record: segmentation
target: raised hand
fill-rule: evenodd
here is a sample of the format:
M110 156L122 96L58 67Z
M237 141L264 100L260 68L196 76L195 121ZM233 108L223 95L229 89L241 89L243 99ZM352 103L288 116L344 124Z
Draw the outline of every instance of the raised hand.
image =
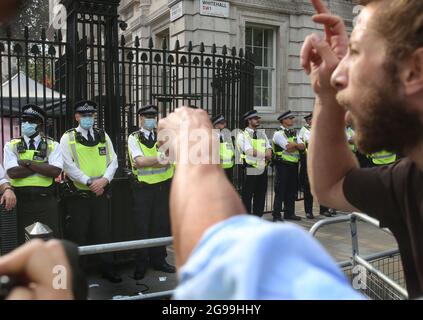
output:
M325 37L323 40L317 33L307 36L303 45L300 56L302 66L307 74L311 76L313 90L319 95L327 93L333 95L335 92L330 83L331 75L338 65L341 59L347 54L348 48L348 37L343 20L339 17L331 14L320 0L311 0L318 14L313 16L313 21L324 25L325 31Z

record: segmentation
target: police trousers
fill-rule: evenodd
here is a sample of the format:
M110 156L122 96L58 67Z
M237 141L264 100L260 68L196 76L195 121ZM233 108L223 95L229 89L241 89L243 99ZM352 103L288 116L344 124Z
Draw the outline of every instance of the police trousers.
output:
M284 216L289 217L295 215L295 202L297 197L298 189L298 164L281 162L275 162L275 168L276 172L274 189L275 193L273 208L273 218L281 218L282 202L284 203Z
M170 218L169 201L171 180L163 182L149 185L144 183L136 183L133 187L133 210L136 232L136 237L138 240L154 238L158 238L170 236L171 232L170 227ZM167 256L166 246L138 250L136 260L136 268L144 268L149 265L160 265L164 263Z
M111 231L111 216L109 202L110 195L106 192L102 195L98 197L93 193L89 191L78 192L75 196L67 198L65 206L66 207L65 228L65 238L81 246L91 244L100 244L112 242ZM100 255L102 272L113 272L113 253L106 253Z
M304 175L304 182L303 186L304 198L304 205L305 213L312 214L313 214L313 200L314 202L313 196L311 192L311 189L308 175L307 170L307 159L305 156L303 160L302 158L301 166L301 170ZM326 212L330 209L321 205L320 206L320 214Z
M249 167L244 167L244 181L242 187L241 197L244 204L248 213L261 217L263 216L264 212L266 192L267 192L268 178L267 166L262 172L255 172L261 174L252 174L256 169ZM252 169L253 172L250 172L250 174L248 169Z
M25 228L36 222L39 222L48 226L53 232L53 237L58 238L62 238L62 233L59 224L59 216L58 201L53 192L53 188L47 187L17 187L15 190L17 198L17 224L18 244L20 245L25 242Z

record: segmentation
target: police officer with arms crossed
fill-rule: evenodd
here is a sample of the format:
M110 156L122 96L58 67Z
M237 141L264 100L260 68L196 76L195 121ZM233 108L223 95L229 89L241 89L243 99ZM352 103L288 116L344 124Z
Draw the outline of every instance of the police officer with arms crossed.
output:
M46 119L46 114L40 107L33 105L25 105L22 110L21 128L22 136L12 140L5 145L4 150L4 167L11 180L11 185L15 189L17 198L17 216L18 238L19 245L25 242L25 228L33 223L38 222L45 224L51 228L54 237L61 237L59 225L58 205L55 193L54 182L54 178L58 177L62 171L63 163L58 143L52 139L40 134L41 129Z
M226 175L231 182L232 180L235 153L233 143L232 143L230 131L224 129L227 129L227 124L226 120L223 115L219 114L212 118L211 121L213 126L215 130L220 130L219 134L220 146L220 158L222 167L224 170Z
M275 132L273 138L274 157L276 170L274 207L273 216L273 221L282 221L281 213L282 209L282 202L284 202L284 217L288 220L301 220L301 218L295 215L295 207L296 195L298 191L298 165L300 158L300 151L305 150L305 145L302 143L298 143L296 131L290 128L294 125L294 121L295 117L291 111L287 111L278 117L278 120L281 124L280 129Z
M131 134L128 139L128 146L132 170L136 180L133 190L133 197L134 205L133 209L138 238L140 239L165 237L170 235L170 224L169 207L170 187L174 171L174 165L167 160L165 155L159 152L157 146L157 135L156 133L158 108L152 104L139 109L138 112L141 128L140 130ZM137 255L134 275L134 279L139 280L144 278L149 263L156 270L162 271L168 273L176 273L175 267L167 263L165 259L167 255L166 246L147 249L141 249Z
M98 244L111 242L111 228L109 208L109 196L106 189L113 178L118 166L117 157L114 151L112 143L108 135L101 129L94 128L94 122L97 106L95 102L85 100L78 102L75 106L75 118L80 126L69 130L62 136L60 143L64 164L64 171L71 180L76 190L73 196L67 199L66 204L67 215L65 225L65 237L79 245L87 245L91 241ZM114 283L122 281L114 270L112 254L102 254L102 276Z
M246 128L242 133L238 134L237 140L237 144L244 166L245 172L244 181L242 189L242 199L246 208L248 213L251 213L262 218L264 212L265 198L267 189L268 177L267 170L268 162L271 160L272 154L271 146L267 137L263 130L258 131L260 124L260 117L255 109L244 114L243 119L245 122ZM251 203L253 199L253 204Z

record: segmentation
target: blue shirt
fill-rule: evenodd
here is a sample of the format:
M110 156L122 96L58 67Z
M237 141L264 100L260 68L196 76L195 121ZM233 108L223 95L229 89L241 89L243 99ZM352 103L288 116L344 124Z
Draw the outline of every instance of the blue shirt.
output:
M362 295L355 291L335 262L316 240L301 228L289 223L271 223L247 214L233 217L213 226L206 232L186 263L180 270L180 282L175 291L174 299L243 299L247 300L266 299L270 300L295 299L313 300L322 299L365 299Z

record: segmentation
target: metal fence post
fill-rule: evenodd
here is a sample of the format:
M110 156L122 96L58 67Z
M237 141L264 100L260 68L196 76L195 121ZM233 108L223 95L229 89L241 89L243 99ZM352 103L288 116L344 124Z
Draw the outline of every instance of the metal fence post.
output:
M356 255L359 255L358 234L357 233L357 219L354 215L350 215L350 229L351 233L352 249L352 257L353 261L355 261L354 258Z

